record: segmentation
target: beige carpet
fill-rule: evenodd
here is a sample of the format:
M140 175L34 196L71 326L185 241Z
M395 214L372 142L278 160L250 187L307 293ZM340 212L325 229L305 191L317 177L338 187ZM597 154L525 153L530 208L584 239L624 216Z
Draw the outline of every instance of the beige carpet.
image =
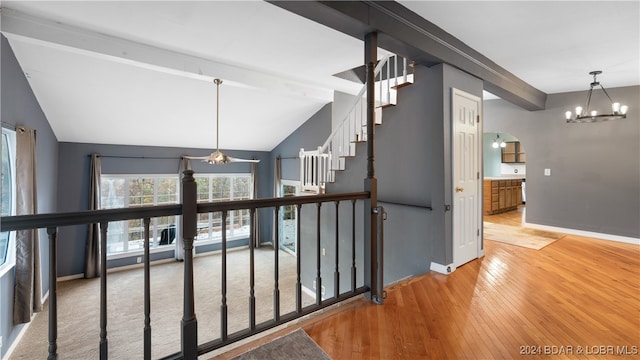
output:
M80 279L58 283L58 349L59 359L98 359L99 341L99 297L100 279ZM144 297L143 268L108 273L108 327L109 359L143 359ZM151 304L152 358L158 358L180 351L180 323L182 316L183 263L178 261L151 266ZM198 344L220 338L220 323L221 255L210 255L194 258L195 310L198 322ZM228 252L228 292L229 334L248 327L249 289L249 251L246 249ZM256 249L255 268L256 323L261 323L273 317L273 305L274 251L269 248ZM13 353L10 359L46 359L48 349L48 311L45 303L45 310L36 317ZM296 272L295 257L285 252L279 251L279 284L282 315L295 310L295 288ZM303 294L303 306L312 305L316 299Z
M520 227L484 222L484 239L496 241L532 249L539 250L559 239L566 235L563 234L551 232L528 228Z

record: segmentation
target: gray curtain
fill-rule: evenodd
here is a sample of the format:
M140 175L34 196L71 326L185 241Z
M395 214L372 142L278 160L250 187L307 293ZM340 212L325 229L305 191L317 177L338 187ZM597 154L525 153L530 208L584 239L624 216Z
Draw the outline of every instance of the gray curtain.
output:
M273 197L277 198L281 196L281 159L279 155L275 160L274 174L273 185L274 183L273 193ZM275 247L275 230L276 222L280 220L274 217L273 222L273 228L272 235L274 247Z
M89 224L85 248L85 268L84 272L85 278L94 278L100 276L100 235L99 224ZM101 167L101 160L99 154L94 153L91 158L90 171L90 195L89 210L99 210L101 207L100 201L101 195L100 187Z
M182 227L182 221L181 216L176 216L176 233L177 235L175 239L175 259L179 261L184 260L183 236ZM184 176L183 172L188 169L191 169L190 160L183 156L180 161L178 172L178 180L181 184L183 176ZM180 189L183 187L180 184Z
M257 247L261 244L260 235L259 209L255 211L254 221L252 225L252 230L254 237L255 241L254 246ZM258 190L258 163L251 163L251 173L253 185L252 194L252 198L257 198Z
M16 232L16 252L15 275L14 304L13 322L17 324L30 322L33 313L42 310L40 262L38 230L21 230ZM36 142L36 130L19 125L16 130L16 149L17 215L37 214Z
M282 177L281 172L282 174L281 167L281 158L278 156L275 161L274 176L274 183L273 196L277 198L277 197L281 197L281 179Z

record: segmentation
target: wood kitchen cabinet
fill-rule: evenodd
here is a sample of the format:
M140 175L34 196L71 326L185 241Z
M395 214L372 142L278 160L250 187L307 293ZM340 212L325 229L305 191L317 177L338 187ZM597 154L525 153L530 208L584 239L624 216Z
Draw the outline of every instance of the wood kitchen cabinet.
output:
M517 209L517 208L522 202L522 179L497 180L485 179L483 184L484 194L483 204L485 214L493 214Z

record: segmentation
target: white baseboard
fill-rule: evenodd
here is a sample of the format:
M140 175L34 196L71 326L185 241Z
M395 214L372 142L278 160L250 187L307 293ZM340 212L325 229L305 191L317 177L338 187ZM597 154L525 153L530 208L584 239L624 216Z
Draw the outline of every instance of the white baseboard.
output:
M60 277L57 278L57 282L67 281L72 280L83 278L84 278L84 273L79 273L81 274L77 274Z
M523 226L530 228L555 232L586 237L589 237L604 240L613 241L637 245L640 245L640 238L626 237L617 235L593 232L581 230L557 227L532 223L523 222Z
M455 265L454 264L444 265L433 262L431 262L430 269L432 271L447 275L455 271L456 269Z
M28 329L33 322L35 318L39 313L34 313L31 318L30 322L24 324L16 337L5 353L4 357L1 358L4 359L10 359L13 352L16 348L20 342L22 338L26 333Z

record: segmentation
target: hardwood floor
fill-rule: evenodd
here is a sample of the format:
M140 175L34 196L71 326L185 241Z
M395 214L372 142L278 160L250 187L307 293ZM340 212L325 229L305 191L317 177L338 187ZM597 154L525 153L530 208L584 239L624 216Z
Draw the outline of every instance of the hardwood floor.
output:
M639 358L640 334L640 246L569 235L538 251L486 240L485 257L466 264L448 276L432 273L411 279L387 289L388 296L383 307L360 299L307 320L298 324L334 359L450 359L559 358ZM522 212L516 212L494 215L484 220L515 225Z

